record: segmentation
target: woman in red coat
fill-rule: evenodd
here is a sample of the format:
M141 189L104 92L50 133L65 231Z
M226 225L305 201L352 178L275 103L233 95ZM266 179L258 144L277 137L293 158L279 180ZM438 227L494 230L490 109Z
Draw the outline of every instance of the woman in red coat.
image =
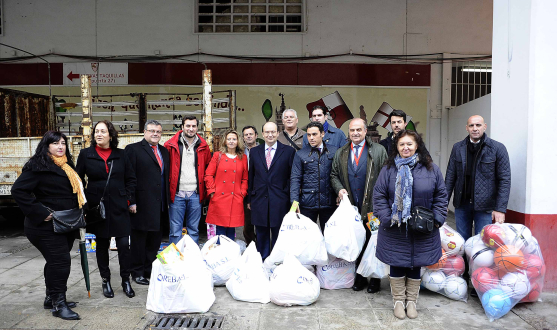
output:
M214 154L205 172L204 180L206 184L207 192L211 198L206 219L206 223L216 225L216 235L225 235L234 241L235 237L235 227L240 227L244 225L244 211L243 200L247 193L248 185L248 167L247 158L243 152L244 148L237 132L232 130L226 132L225 137L225 142L218 152Z

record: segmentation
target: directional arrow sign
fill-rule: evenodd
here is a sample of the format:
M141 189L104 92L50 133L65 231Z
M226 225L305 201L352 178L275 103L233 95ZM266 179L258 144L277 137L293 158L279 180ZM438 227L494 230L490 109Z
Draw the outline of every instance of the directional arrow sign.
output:
M70 71L70 72L67 76L68 79L73 82L74 77L76 79L77 79L81 76L78 74L73 74L73 71Z

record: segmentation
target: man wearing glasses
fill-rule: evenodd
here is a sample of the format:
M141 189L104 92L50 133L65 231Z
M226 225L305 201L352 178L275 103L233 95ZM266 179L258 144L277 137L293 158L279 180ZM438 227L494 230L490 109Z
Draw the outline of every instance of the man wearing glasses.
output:
M256 246L263 259L269 256L278 236L282 221L290 206L290 179L291 169L295 153L295 149L276 141L278 137L277 126L274 122L267 122L262 129L265 144L255 147L250 151L249 164L248 194L247 198L248 206L252 212L251 220L256 229Z
M159 142L161 138L162 130L161 124L154 120L150 120L145 124L144 133L144 140L128 145L125 149L125 153L136 176L143 179L138 181L129 207L131 226L130 244L131 260L131 272L132 278L137 284L148 285L151 272L151 266L160 247L162 237L161 228L163 222L168 222L168 203L170 199L169 188L169 153Z

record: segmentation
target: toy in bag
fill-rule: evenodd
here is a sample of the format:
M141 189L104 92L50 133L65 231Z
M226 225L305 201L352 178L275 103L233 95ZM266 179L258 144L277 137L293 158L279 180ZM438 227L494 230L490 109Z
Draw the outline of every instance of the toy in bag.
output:
M236 269L226 284L227 289L235 300L251 302L264 303L264 304L270 302L269 289L269 279L263 267L262 259L260 254L257 250L254 241L247 248L245 252L236 264Z
M146 305L147 309L157 313L202 313L207 312L215 301L215 296L213 292L213 282L212 275L204 263L198 246L189 235L185 235L175 246L184 259L176 258L173 263L163 264L157 258L153 263Z
M303 305L310 305L318 299L320 292L320 283L316 276L307 269L299 262L297 258L291 255L286 255L282 264L276 267L270 279L270 299L274 304L282 306Z
M366 236L365 228L363 226L362 220L360 215L355 208L351 204L348 195L343 195L343 198L339 206L327 222L325 226L324 235L326 248L328 253L338 258L346 260L351 262L356 260L360 253L365 242Z
M471 281L478 294L487 316L490 321L500 318L509 312L517 303L537 301L542 291L546 267L537 241L532 235L528 228L519 224L504 223L487 225L482 230L480 234L472 237L466 242L465 247L470 266Z
M207 266L212 271L215 286L224 286L234 271L236 261L241 257L240 246L232 240L224 235L217 235L206 242L201 250L201 255Z
M422 281L421 286L431 291L439 293L453 300L467 301L468 293L468 283L462 276L465 271L465 262L461 254L464 254L464 248L465 242L461 235L445 223L439 230L442 249L442 255L438 262L432 265L422 268Z
M350 262L337 258L329 264L317 267L317 271L315 273L319 281L321 288L332 290L335 289L341 289L350 288L354 285L355 275L355 262Z
M178 249L174 243L171 243L156 256L159 261L163 264L172 264L178 261L182 261L184 260L184 256L182 254Z
M216 236L216 225L212 224L207 224L207 239L209 240L214 237Z
M382 262L376 257L377 239L378 231L372 231L370 241L369 241L363 256L356 272L364 277L370 277L379 279L384 278L388 276L390 272L390 266Z
M284 217L277 240L270 254L265 261L264 265L270 277L275 267L282 263L286 255L289 254L297 258L300 263L304 265L324 265L328 263L328 257L323 236L317 224L310 219L298 213L292 212L288 212Z

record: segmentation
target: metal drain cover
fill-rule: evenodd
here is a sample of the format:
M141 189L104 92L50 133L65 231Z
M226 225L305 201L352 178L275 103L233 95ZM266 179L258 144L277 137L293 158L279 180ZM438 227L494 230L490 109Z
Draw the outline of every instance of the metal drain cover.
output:
M221 329L224 321L224 316L211 316L197 315L193 316L185 315L164 315L162 316L157 316L145 329L153 330L157 330L161 329L170 330L197 329Z

